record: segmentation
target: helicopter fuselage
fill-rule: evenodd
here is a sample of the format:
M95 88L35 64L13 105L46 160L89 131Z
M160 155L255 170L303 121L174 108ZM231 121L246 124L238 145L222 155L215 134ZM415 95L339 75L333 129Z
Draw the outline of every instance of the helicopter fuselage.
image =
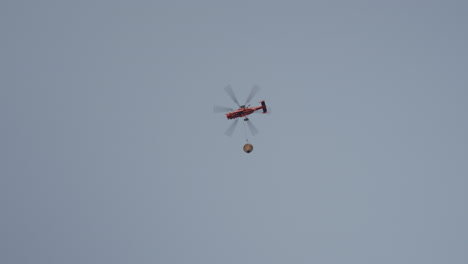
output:
M265 101L264 101L259 102L263 105L255 107L248 107L242 106L238 109L234 111L230 112L226 114L227 119L233 119L241 117L244 117L253 113L258 110L263 109L263 113L266 113L267 111Z

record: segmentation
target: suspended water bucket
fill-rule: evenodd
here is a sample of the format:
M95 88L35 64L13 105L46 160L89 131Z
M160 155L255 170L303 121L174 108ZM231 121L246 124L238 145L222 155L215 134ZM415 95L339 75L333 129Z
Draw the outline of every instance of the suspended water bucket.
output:
M253 145L249 143L248 143L244 145L243 148L244 152L249 153L253 151Z

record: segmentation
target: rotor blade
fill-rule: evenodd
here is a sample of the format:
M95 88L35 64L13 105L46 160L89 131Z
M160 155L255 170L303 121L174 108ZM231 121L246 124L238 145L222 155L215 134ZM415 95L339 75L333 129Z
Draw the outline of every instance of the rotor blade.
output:
M248 121L244 121L246 122L248 126L250 131L251 131L252 135L256 135L258 132L258 131L251 121L249 119Z
M260 89L256 84L255 86L253 86L251 91L246 100L245 106L246 105L247 105Z
M223 113L233 111L233 109L228 107L215 105L213 108L213 112L216 113Z
M232 135L235 129L239 119L236 119L228 128L225 132L225 135L230 136Z
M229 84L226 88L225 86L225 90L234 102L240 107L240 105L233 91L231 86Z

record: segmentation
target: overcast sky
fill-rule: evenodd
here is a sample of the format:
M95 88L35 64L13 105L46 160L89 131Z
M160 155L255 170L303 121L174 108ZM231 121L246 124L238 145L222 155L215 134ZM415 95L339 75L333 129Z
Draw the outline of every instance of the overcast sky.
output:
M200 264L277 263L400 263L468 263L468 151L468 73L468 1L421 1L139 1L12 1L0 2L0 176L0 262L5 264L122 263ZM259 134L248 138L255 148L249 155L241 151L246 139L241 125L230 138L223 134L232 121L212 112L213 104L235 107L223 89L230 84L242 102L255 84L262 88L252 102L253 106L264 99L272 115L251 115Z

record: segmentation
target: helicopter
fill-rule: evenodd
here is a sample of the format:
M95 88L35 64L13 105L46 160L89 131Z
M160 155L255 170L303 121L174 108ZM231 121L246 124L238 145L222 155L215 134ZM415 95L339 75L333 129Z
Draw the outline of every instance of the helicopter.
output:
M239 108L236 111L232 108L221 106L214 105L214 113L226 113L226 117L228 120L235 119L234 123L229 126L225 133L227 136L231 136L235 129L237 125L239 118L244 117L244 120L247 124L252 134L254 135L258 133L258 131L252 123L247 116L262 109L262 113L268 113L265 101L263 100L259 102L261 105L252 107L248 104L260 89L257 85L253 86L253 87L244 104L240 105L233 91L232 87L229 85L224 89L229 96Z

